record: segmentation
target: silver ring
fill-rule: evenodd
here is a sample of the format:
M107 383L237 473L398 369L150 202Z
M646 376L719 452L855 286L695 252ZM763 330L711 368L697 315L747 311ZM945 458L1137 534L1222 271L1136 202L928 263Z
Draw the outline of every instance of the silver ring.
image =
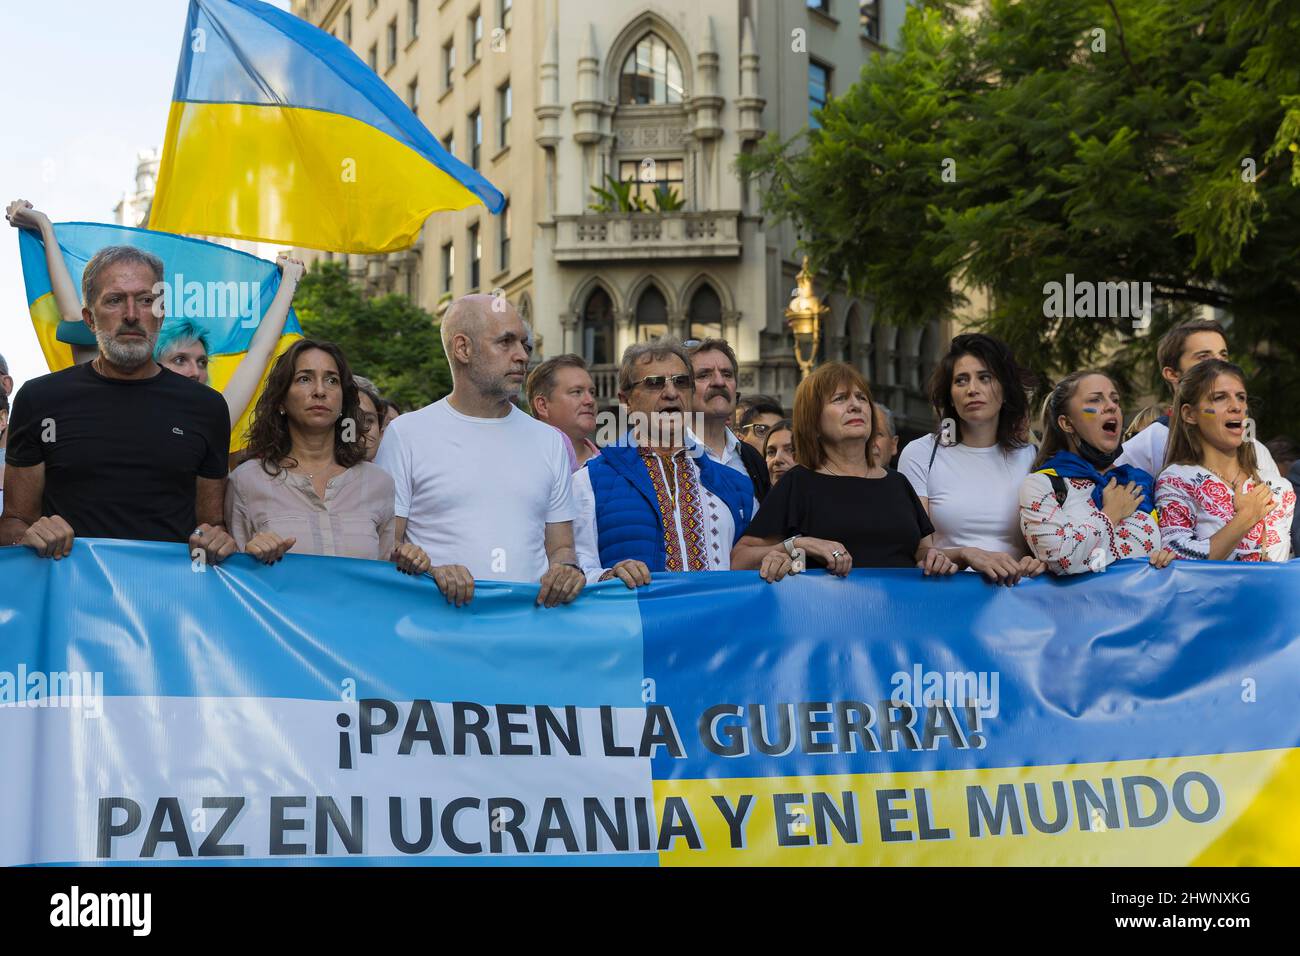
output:
M832 558L836 558L844 553L840 550L834 550L831 555Z

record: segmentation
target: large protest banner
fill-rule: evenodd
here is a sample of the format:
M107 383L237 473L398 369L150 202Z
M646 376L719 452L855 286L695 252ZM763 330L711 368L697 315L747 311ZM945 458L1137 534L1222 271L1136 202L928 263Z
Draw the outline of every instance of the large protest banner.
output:
M910 864L1300 864L1300 564L1251 566L1180 562L1161 573L1133 561L1099 574L995 588L971 574L930 580L913 571L855 572L845 581L814 572L770 586L751 573L663 576L636 593L613 581L587 590L571 607L535 608L535 587L481 583L469 608L449 608L430 579L408 579L386 563L294 556L268 568L237 555L218 568L192 564L181 545L79 540L66 560L40 560L24 547L0 550L0 863L8 865L106 862L739 865Z

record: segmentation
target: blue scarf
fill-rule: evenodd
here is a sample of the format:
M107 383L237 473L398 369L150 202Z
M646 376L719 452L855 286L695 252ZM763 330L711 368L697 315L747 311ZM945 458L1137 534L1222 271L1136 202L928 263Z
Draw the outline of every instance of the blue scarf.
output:
M1147 472L1131 465L1115 465L1103 474L1078 455L1061 450L1047 459L1036 473L1055 474L1065 478L1089 479L1095 482L1091 497L1098 509L1102 508L1104 487L1112 477L1122 486L1135 481L1144 495L1138 508L1149 513L1154 510L1153 477Z

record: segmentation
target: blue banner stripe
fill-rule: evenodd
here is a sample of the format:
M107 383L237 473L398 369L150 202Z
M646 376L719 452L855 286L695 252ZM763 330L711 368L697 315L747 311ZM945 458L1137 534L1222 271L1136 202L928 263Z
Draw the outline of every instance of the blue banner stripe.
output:
M671 707L688 756L678 760L660 751L652 764L656 779L819 775L1069 764L1290 748L1300 740L1300 563L1242 567L1225 563L1181 562L1161 572L1133 560L1099 574L1025 581L1013 588L993 587L972 573L931 580L912 570L856 571L843 581L818 570L771 586L744 572L683 576L640 591L648 678L656 682L656 702ZM860 700L874 704L891 696L894 674L916 674L998 673L999 714L983 723L984 749L959 750L942 738L936 750L810 754L798 745L798 712L793 715L794 748L786 755L716 756L704 748L695 721L709 706ZM834 731L811 738L818 743L837 740ZM833 720L834 716L814 711L812 720Z
M291 555L269 568L242 554L195 573L183 545L80 539L67 559L39 560L27 548L0 548L0 621L6 641L0 642L0 671L102 671L105 696L273 697L338 701L347 678L355 681L356 697L530 704L637 707L642 705L642 644L637 599L620 581L592 587L574 604L549 609L535 606L537 586L479 582L471 605L457 609L446 604L431 577L410 578L387 562Z

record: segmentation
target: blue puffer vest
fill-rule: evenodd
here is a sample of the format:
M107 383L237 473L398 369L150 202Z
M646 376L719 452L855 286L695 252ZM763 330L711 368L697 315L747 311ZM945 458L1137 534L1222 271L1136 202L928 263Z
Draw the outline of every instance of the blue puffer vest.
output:
M603 567L609 568L626 559L642 560L652 572L665 570L666 554L662 518L650 476L637 448L628 444L602 448L600 455L586 462L593 491L600 560ZM703 486L722 501L731 512L735 529L734 545L753 518L753 486L748 476L716 462L702 454L696 460Z

